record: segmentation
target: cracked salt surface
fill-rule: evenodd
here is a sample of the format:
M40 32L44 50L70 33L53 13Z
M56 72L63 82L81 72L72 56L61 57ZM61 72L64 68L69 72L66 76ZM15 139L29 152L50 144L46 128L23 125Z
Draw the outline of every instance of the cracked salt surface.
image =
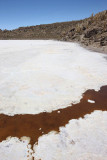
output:
M78 44L55 41L42 41L32 40L23 41L0 41L0 113L11 115L18 114L37 114L45 111L50 112L57 109L66 107L72 103L78 103L82 96L82 93L88 89L93 89L98 90L102 86L107 84L107 63L105 57L106 55L94 52L91 52L79 46Z

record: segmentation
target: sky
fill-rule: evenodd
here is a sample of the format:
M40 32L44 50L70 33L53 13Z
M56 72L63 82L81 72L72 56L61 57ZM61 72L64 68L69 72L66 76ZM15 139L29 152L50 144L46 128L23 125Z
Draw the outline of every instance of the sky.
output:
M29 26L43 24L47 24L57 22L69 21L82 19L88 17L93 13L95 14L99 12L107 9L107 0L0 0L0 29L7 29L9 30L17 28L23 26Z

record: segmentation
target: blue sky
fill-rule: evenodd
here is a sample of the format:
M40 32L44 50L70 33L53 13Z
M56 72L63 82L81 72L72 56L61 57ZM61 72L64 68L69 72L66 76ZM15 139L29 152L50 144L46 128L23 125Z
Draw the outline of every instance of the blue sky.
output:
M103 10L107 9L107 0L51 0L53 1L49 0L0 0L0 28L3 29L12 29L17 28L20 26L26 26L42 24L46 24L56 22L69 21L73 20L82 19L88 17L93 13L95 14L96 13Z

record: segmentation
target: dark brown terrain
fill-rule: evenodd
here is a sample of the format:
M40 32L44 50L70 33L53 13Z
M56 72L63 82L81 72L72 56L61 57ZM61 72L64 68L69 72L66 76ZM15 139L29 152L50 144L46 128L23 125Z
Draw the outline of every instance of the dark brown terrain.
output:
M75 21L58 23L48 24L44 25L40 25L25 27L21 27L17 29L13 30L0 30L0 39L6 39L4 40L11 39L51 39L58 40L69 41L78 42L84 45L84 46L88 46L89 48L94 49L99 51L103 51L107 53L107 10L104 11L99 13L95 15L92 14L90 17L79 21Z

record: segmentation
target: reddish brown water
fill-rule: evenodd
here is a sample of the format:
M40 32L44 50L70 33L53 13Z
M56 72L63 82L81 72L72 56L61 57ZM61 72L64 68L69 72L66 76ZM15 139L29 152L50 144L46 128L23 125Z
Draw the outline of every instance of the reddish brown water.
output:
M98 92L91 90L86 91L83 95L83 97L80 102L81 103L75 104L64 109L60 109L52 112L50 113L42 113L35 115L28 115L30 114L22 115L9 116L2 114L0 116L0 141L5 140L8 136L17 137L21 138L22 136L26 136L31 138L31 142L29 142L33 145L36 141L37 142L39 137L50 132L51 131L59 131L59 127L64 126L67 124L69 120L73 119L77 119L81 117L83 118L86 114L89 114L95 110L98 110L107 111L107 86L103 86ZM96 101L95 102L94 104L90 103L87 101L88 99ZM57 112L60 111L60 113ZM41 128L41 130L38 129Z

